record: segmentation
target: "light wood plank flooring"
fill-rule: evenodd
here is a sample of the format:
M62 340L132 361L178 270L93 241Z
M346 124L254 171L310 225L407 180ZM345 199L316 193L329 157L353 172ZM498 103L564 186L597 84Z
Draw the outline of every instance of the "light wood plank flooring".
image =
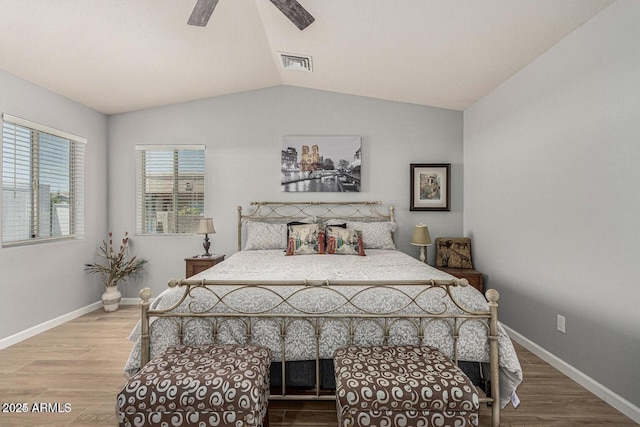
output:
M115 396L125 380L122 370L132 346L127 338L139 315L138 307L124 306L118 312L106 313L100 309L0 351L0 400L1 404L26 403L30 412L35 403L59 404L60 413L0 413L0 426L75 426L117 426L115 414ZM516 346L524 371L525 381L518 391L522 404L517 410L510 407L502 412L501 426L565 426L592 425L633 426L638 425L522 347ZM272 427L333 427L337 425L334 402L288 402L276 401L270 403L270 422ZM489 425L488 408L482 407L481 425ZM65 412L64 403L70 404L70 411Z

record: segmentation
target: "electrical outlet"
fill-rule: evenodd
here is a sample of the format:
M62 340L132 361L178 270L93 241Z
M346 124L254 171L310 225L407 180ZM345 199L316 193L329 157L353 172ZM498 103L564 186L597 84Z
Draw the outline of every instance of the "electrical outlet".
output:
M563 333L566 333L566 323L565 325L566 320L565 317L559 314L557 316L557 330Z

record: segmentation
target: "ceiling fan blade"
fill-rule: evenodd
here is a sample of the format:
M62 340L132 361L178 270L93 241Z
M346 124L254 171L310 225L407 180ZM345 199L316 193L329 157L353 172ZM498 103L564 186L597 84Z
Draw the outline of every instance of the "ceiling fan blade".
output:
M295 0L270 0L279 10L301 30L303 30L312 23L314 22L315 18Z
M203 27L207 25L209 19L219 0L197 0L197 2L188 21L188 24L191 25Z

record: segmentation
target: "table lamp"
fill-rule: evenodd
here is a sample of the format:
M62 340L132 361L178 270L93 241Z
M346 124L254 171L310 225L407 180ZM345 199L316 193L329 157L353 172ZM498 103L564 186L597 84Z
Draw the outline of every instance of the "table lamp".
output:
M213 222L213 218L201 218L199 224L198 231L197 229L197 234L204 234L205 236L203 246L206 252L201 256L205 257L209 257L213 255L209 252L210 244L208 234L215 234L214 224Z

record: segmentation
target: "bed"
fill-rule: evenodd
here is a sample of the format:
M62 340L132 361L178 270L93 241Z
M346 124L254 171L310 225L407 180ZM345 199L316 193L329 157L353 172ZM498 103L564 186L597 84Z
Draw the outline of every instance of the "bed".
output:
M142 320L129 337L136 342L125 369L130 374L172 344L251 343L268 346L274 355L272 374L272 398L331 398L332 374L331 358L336 349L349 345L396 345L419 344L438 348L466 370L475 370L476 383L492 384L485 400L492 404L494 423L499 419L499 409L506 405L522 379L522 371L511 341L497 321L497 291L489 290L484 296L463 279L457 279L397 250L392 239L395 228L393 207L381 214L381 202L335 203L292 203L252 202L248 214L238 207L238 251L216 266L188 279L170 281L169 287L152 301L149 289L142 290Z

